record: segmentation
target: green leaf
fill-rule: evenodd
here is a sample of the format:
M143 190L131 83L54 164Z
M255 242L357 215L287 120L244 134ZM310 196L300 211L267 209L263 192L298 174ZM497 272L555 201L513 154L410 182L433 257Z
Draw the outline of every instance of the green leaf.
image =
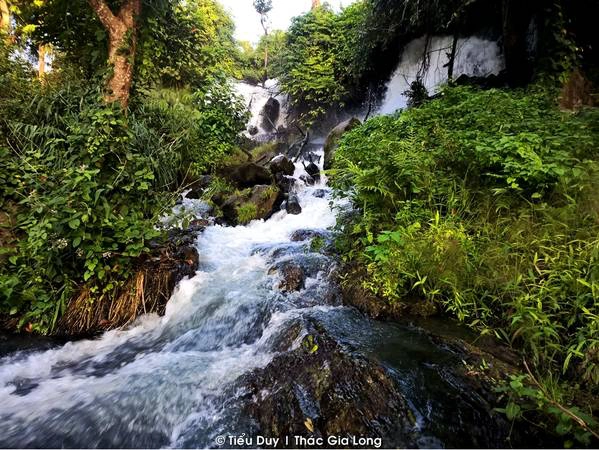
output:
M506 408L506 415L509 420L513 420L519 417L521 412L521 410L520 406L513 402L509 402Z

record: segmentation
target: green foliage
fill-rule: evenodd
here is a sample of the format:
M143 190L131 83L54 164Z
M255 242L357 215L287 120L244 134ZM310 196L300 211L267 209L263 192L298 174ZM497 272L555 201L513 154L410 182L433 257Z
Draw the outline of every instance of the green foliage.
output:
M136 55L135 89L142 90L158 86L200 88L216 79L222 79L233 74L235 63L236 49L233 37L234 25L232 20L216 0L171 1L167 0L143 0L142 5L142 17L138 18L139 36ZM59 56L53 65L75 67L81 76L100 82L109 69L107 65L108 47L106 32L87 0L57 0L41 2L23 1L15 2L17 25L16 33L23 45L51 44ZM113 11L118 11L119 2L108 2Z
M358 2L337 15L328 6L318 8L302 16L294 18L288 33L287 46L284 56L283 70L280 77L284 91L290 94L293 102L306 112L306 122L311 123L323 114L330 106L342 107L344 102L349 98L361 66L355 55L354 46L359 39L360 27L365 9L363 2Z
M258 217L258 210L256 204L248 202L241 205L237 209L237 218L239 223L243 225L247 224Z
M369 270L364 286L392 302L413 295L435 302L460 320L485 333L491 333L523 351L539 373L561 373L566 379L581 378L589 391L599 391L599 327L599 205L595 199L599 163L596 149L599 142L599 111L592 109L573 115L560 112L545 91L533 86L529 91L475 90L468 88L447 88L442 97L396 116L375 118L344 136L337 151L333 179L338 188L351 191L355 204L363 213L346 225L345 250L350 258L359 259Z
M43 332L51 328L67 300L78 286L91 279L97 280L98 289L112 289L114 280L123 279L131 260L147 250L146 243L159 235L154 227L159 213L167 202L164 193L156 183L156 178L143 153L132 147L133 137L128 121L121 112L103 105L99 96L88 95L78 106L74 97L66 98L61 91L34 98L31 107L31 116L8 122L9 132L7 137L11 151L4 147L1 168L12 176L13 183L3 186L2 197L18 206L15 234L22 236L16 247L9 249L9 257L2 271L0 307L3 313L20 316L21 322L34 321L34 330ZM55 108L61 111L61 115L54 115Z
M181 186L220 164L220 160L236 149L238 136L246 121L244 103L233 96L227 84L206 85L202 91L155 89L137 97L128 112L105 105L101 87L74 79L68 84L59 71L41 85L32 75L25 63L3 57L0 61L0 77L7 89L0 93L0 223L0 315L18 318L20 325L32 322L32 331L47 332L51 330L71 297L85 286L92 288L92 299L110 294L129 277L139 256L148 251L148 242L162 236L156 227L159 218L170 210Z
M155 149L155 155L152 160L164 186L174 187L177 183L193 179L215 168L227 156L235 150L239 134L245 127L247 120L245 105L241 99L235 96L229 84L223 83L205 87L206 91L195 91L165 89L149 91L139 102L133 113L139 127L135 133L134 138L139 148Z
M266 77L273 78L279 78L284 72L284 53L286 46L286 33L279 30L275 30L270 33L261 37L258 44L255 49L249 42L239 42L240 52L237 63L239 68L238 78L250 83L257 84L265 81ZM268 53L268 62L267 73L265 72L264 61L264 56L267 49Z
M233 37L234 25L232 20L216 0L195 0L190 2L177 2L163 14L148 17L142 30L138 54L137 85L139 89L155 86L178 87L190 87L194 89L205 90L206 84L212 84L214 80L223 80L234 73L237 51Z

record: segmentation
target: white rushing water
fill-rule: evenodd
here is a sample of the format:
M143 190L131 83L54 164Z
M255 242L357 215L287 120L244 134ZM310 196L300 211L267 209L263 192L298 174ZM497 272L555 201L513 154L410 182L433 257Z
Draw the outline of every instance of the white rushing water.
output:
M235 379L253 369L267 365L274 358L273 344L289 322L305 310L327 308L319 297L318 287L326 283L325 274L318 272L311 275L305 293L283 294L277 288L279 275L268 270L276 260L271 253L272 249L289 247L293 249L308 244L289 241L292 232L303 229L325 229L334 225L336 221L328 192L323 199L313 195L316 190L326 188L324 179L319 185L309 187L298 181L297 193L304 212L296 216L280 211L267 221L255 221L246 226L231 227L213 226L206 229L197 240L202 265L195 276L180 283L168 304L164 317L149 315L141 318L130 329L110 331L98 339L72 342L55 349L30 354L19 353L0 360L0 447L25 446L58 447L64 446L101 447L124 446L204 446L209 444L210 430L223 420L219 398ZM296 178L305 173L303 167L297 163ZM277 257L286 258L286 251Z
M439 87L448 81L448 68L453 40L453 36L433 36L427 44L425 36L412 41L403 49L401 59L387 86L385 97L379 109L378 114L384 115L392 113L407 106L407 98L404 93L409 89L412 82L420 78L430 95L436 93ZM454 64L454 78L464 75L482 77L500 73L505 67L504 57L497 42L473 36L458 39ZM428 63L424 65L425 55Z
M238 82L234 84L235 90L237 94L243 97L250 112L251 116L250 122L247 124L248 128L252 127L256 127L258 131L257 135L251 136L246 130L246 136L251 137L257 140L263 140L268 138L272 135L271 131L263 126L263 117L262 113L269 98L274 98L279 102L280 108L280 112L277 120L274 124L276 128L287 126L286 121L288 111L289 103L287 94L282 94L278 81L274 79L266 80L265 86L257 86L242 82Z

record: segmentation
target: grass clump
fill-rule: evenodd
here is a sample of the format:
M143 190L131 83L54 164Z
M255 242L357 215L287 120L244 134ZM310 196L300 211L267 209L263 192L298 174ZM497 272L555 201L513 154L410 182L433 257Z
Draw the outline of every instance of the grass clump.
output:
M247 202L237 207L237 218L240 225L245 225L254 220L258 217L258 209L256 205L251 202Z
M395 116L375 118L344 136L337 153L333 179L337 189L349 191L361 213L345 225L345 234L340 243L348 259L357 260L368 269L364 286L390 303L410 296L434 303L453 316L483 333L490 333L522 352L530 370L506 392L509 400L506 412L510 418L535 415L540 409L557 433L570 436L587 445L596 431L599 387L599 204L595 197L599 181L599 110L587 109L577 114L563 113L556 106L552 95L537 87L521 90L479 90L461 87L445 89L441 98Z

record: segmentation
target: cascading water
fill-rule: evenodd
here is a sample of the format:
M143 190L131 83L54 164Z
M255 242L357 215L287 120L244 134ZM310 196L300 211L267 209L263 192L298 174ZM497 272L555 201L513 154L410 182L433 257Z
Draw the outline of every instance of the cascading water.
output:
M281 93L279 84L277 80L272 79L266 81L264 86L254 85L243 82L238 82L234 84L235 90L237 94L243 97L251 114L251 118L248 124L248 130L254 128L255 134L245 131L247 136L259 141L267 140L271 138L274 130L286 126L286 119L288 111L288 96ZM276 119L272 124L264 117L264 110L267 103L271 98L277 101L280 109Z
M301 246L290 242L291 233L301 229L328 228L335 224L335 217L327 196L319 199L312 194L325 185L299 188L298 196L303 207L302 215L289 215L283 210L267 221L256 221L246 226L232 227L212 226L198 238L197 245L201 255L201 267L196 276L181 282L169 303L164 317L146 316L128 330L109 332L99 339L68 343L62 347L40 353L18 353L0 360L0 447L157 447L185 442L186 446L210 446L210 431L217 428L223 411L219 411L219 396L239 376L257 367L264 367L275 356L271 346L287 322L303 310L324 310L316 295L326 282L319 271L307 283L307 290L314 289L312 301L306 301L306 296L281 294L276 288L277 277L269 274L269 268L275 261L269 253L275 248ZM206 434L198 436L198 430L190 425L200 421ZM186 441L185 430L194 434L193 442ZM305 173L300 163L295 174Z
M428 334L413 326L371 321L353 308L343 307L331 276L336 261L311 248L310 241L292 240L292 235L299 230L318 230L323 233L336 224L336 207L347 207L345 201L333 200L324 176L316 186L308 186L298 179L306 173L301 162L296 164L296 189L303 213L292 216L281 210L267 221L255 221L246 226L226 227L215 225L206 229L197 239L201 267L195 276L180 283L169 302L164 316L146 315L127 329L110 331L98 339L73 342L52 349L19 351L0 357L0 447L137 447L226 447L216 437L255 433L255 426L238 405L245 376L275 363L278 356L297 349L308 332L306 321L314 322L353 357L367 358L383 366L410 407L413 426L401 432L410 434L414 445L424 447L457 446L497 446L500 439L486 430L483 421L496 421L479 406L486 401L467 391L449 368L461 364L461 357L430 339ZM278 267L292 260L303 266L307 279L299 292L281 292ZM274 92L242 84L237 87L251 105L252 123L259 127L262 109ZM387 109L398 107L400 101L392 97L404 88L393 86L393 80L388 93ZM203 205L185 201L179 209L205 214ZM290 329L299 323L304 329L292 342L285 341ZM395 446L404 443L392 435L385 436L385 446ZM456 73L474 72L458 61ZM316 406L302 398L302 406L314 411ZM427 82L431 86L441 79L431 74ZM305 388L294 386L300 397ZM406 59L404 67L416 65ZM349 400L353 393L343 393Z
M386 95L379 109L378 113L383 115L392 113L407 106L407 98L404 93L409 89L412 82L420 79L430 94L434 94L440 86L448 81L448 65L453 44L453 36L433 36L428 40L424 37L413 40L403 48L401 59L398 66L387 85ZM461 38L457 40L454 64L454 77L465 75L479 77L485 77L493 74L498 75L505 67L504 58L497 42L472 36L467 38Z

